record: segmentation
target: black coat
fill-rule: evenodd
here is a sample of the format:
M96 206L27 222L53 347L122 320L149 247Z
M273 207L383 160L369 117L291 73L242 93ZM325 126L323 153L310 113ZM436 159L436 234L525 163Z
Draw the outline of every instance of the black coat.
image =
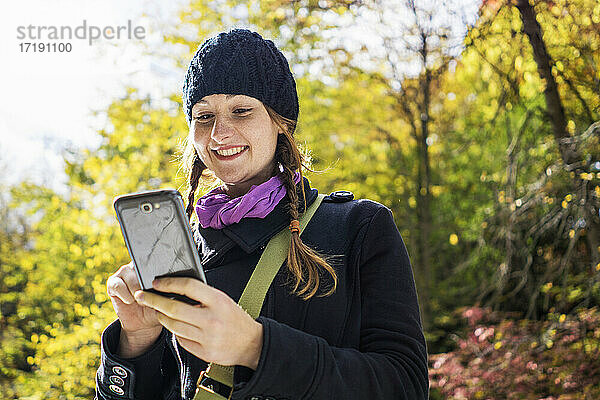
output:
M290 294L286 263L280 270L269 290L258 320L264 326L263 345L257 370L235 366L233 399L408 399L412 400L427 399L429 389L426 343L424 339L412 270L405 245L394 222L390 209L377 202L365 199L353 200L337 195L326 196L301 237L305 243L323 254L342 255L329 263L337 270L338 284L335 294L325 297L312 297L308 302ZM158 340L148 352L134 359L121 359L115 355L119 340L120 324L117 319L103 331L101 362L96 378L97 399L192 399L199 374L208 365L179 346L171 333L164 328ZM286 211L287 197L265 219L248 218L219 230L194 227L195 236L208 283L225 292L237 302L264 248L271 237L289 225L289 217ZM308 204L313 202L318 192L310 187L308 179L303 178Z

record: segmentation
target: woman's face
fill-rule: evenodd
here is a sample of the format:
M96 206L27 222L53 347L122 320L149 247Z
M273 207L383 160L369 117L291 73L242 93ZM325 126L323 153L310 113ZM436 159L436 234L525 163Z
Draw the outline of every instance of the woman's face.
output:
M246 193L252 185L257 185L271 178L274 165L274 158L277 141L278 127L271 119L261 101L252 97L240 95L213 94L205 97L192 107L192 120L190 128L190 139L204 164L211 170L225 183L227 193L234 198Z

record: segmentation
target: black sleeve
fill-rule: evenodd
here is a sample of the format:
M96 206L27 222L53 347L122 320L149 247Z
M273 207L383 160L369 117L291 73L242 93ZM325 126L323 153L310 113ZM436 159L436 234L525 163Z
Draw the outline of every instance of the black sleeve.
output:
M115 320L103 332L101 338L101 362L96 375L96 399L100 400L117 399L162 399L173 398L175 394L179 392L177 367L172 353L168 347L169 333L164 327L157 340L146 353L134 358L122 358L116 355L120 337L121 327L119 320Z
M359 258L361 297L361 333L359 350L330 346L325 339L304 332L262 316L257 319L264 325L263 347L257 369L247 383L239 378L233 398L240 399L249 395L296 399L353 399L408 400L427 399L429 390L426 343L423 334L413 274L406 247L394 222L391 211L386 206L380 206L371 219L364 237Z

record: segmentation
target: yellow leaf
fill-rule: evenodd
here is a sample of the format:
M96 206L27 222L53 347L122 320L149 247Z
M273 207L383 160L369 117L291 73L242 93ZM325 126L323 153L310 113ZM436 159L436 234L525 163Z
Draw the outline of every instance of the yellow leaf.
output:
M416 206L416 199L412 196L410 197L409 198L409 207L411 208L415 208Z
M71 254L72 252L75 256L79 256L82 254L82 250L80 247L75 244L71 244L69 250L70 248Z
M546 283L543 287L542 285L542 292L546 293L551 289L553 285L552 286L552 282L550 282Z
M458 236L454 233L450 235L449 240L449 241L451 245L456 245L458 242Z

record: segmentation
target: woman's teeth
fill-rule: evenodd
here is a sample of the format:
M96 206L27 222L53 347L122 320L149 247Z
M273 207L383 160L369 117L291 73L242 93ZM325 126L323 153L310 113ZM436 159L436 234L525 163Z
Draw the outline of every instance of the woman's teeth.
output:
M247 147L243 146L240 146L242 147L229 148L231 149L223 150L216 150L216 151L219 155L226 156L230 156L238 153L242 151Z

